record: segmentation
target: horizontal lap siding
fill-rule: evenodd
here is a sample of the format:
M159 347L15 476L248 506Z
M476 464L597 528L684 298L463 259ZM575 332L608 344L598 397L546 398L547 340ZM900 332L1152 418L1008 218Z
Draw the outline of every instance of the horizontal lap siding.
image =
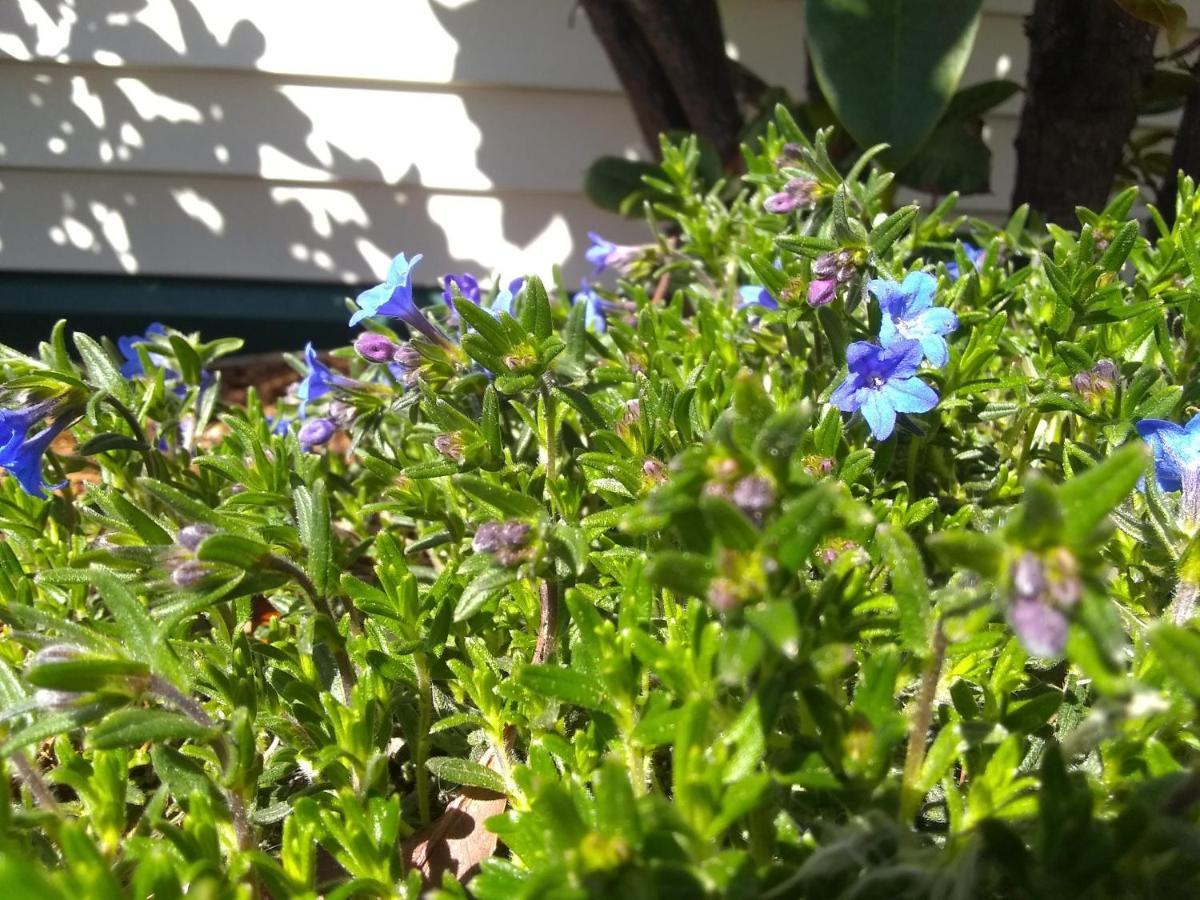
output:
M370 279L392 251L426 252L426 278L457 268L521 267L547 272L553 262L566 262L570 280L582 274L580 242L589 227L636 241L643 227L594 210L581 192L583 172L601 154L627 155L641 147L633 115L585 18L569 0L338 0L148 0L133 16L122 0L90 0L61 8L56 21L37 0L9 0L0 11L0 269L204 275L358 281ZM748 67L799 96L804 87L803 5L795 0L732 0L723 5L731 51ZM1002 76L1022 80L1027 60L1021 18L1032 2L990 0L964 83ZM1013 176L1018 96L994 112L987 124L994 160L991 194L963 199L963 210L992 217L1004 214Z

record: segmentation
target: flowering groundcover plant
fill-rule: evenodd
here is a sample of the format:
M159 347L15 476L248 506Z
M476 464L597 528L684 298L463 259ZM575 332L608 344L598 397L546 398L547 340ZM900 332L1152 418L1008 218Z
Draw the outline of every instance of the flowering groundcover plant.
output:
M444 304L418 309L407 255L348 311L358 331L312 337L292 396L267 410L252 391L242 407L222 403L218 359L239 345L157 327L113 344L57 327L34 356L0 349L0 774L0 896L87 897L1071 897L1190 896L1200 890L1197 594L1200 589L1200 443L1196 439L1200 196L1182 179L1175 225L1126 221L1136 197L1127 191L1073 232L1028 230L1022 209L1002 229L954 215L954 196L932 209L887 207L892 177L866 158L845 173L782 112L746 158L746 177L701 190L696 143L666 144L648 244L630 248L592 237L593 277L578 290L505 271L489 291L472 272L446 276Z

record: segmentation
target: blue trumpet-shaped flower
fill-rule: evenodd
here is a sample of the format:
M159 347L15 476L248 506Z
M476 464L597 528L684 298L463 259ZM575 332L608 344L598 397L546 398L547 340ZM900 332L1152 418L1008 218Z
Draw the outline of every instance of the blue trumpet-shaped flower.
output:
M301 399L300 415L303 419L308 403L328 394L347 380L321 361L310 341L305 348L306 375L297 388L297 396Z
M966 256L974 268L978 270L986 256L987 251L968 242L964 242L963 247ZM952 281L957 281L961 276L960 268L956 260L952 260L946 263L946 269L949 276Z
M477 280L471 274L463 273L461 274L447 274L443 279L444 288L443 293L444 302L452 309L454 308L454 287L466 299L478 306L481 301L481 291ZM420 257L413 260L414 264Z
M919 342L909 340L895 343L887 348L864 342L855 342L848 347L846 355L849 373L844 381L835 388L830 399L835 407L845 412L861 412L876 440L884 440L892 434L898 413L922 413L933 409L939 399L936 392L915 375L924 356Z
M593 245L585 252L585 257L595 268L595 274L599 274L607 268L613 268L620 272L625 272L643 251L642 247L637 246L619 245L607 240L594 232L589 232L588 236Z
M739 301L735 307L739 309L752 306L757 306L767 310L779 310L779 304L765 287L760 285L744 285L739 288Z
M24 441L30 428L50 414L55 408L58 401L53 399L33 403L21 408L0 410L0 459L4 458Z
M49 486L44 480L42 472L42 459L45 452L53 441L68 425L71 417L64 414L35 436L27 437L27 429L33 425L32 421L19 431L7 431L8 437L0 448L0 468L4 468L15 478L26 493L39 498L45 498L44 488ZM4 428L19 424L15 418L10 417ZM5 431L0 429L0 440L4 438Z
M498 292L489 309L492 315L498 317L502 311L513 316L513 306L517 297L523 288L525 281L525 277L518 277L509 282L507 286Z
M126 378L132 378L145 374L143 365L136 348L140 344L149 343L154 336L165 336L168 332L163 324L155 322L151 324L143 335L122 336L117 339L118 348L124 358L120 370L121 375ZM157 354L151 354L150 358L157 365L161 367L165 365L167 359ZM168 372L168 377L175 376L174 372Z
M868 288L878 301L883 314L879 336L880 342L885 348L909 341L917 342L924 358L937 367L944 366L948 360L948 347L944 336L958 329L958 320L954 313L945 308L932 306L936 280L925 272L911 272L899 283L886 279L875 279L868 282Z
M573 296L572 305L585 303L585 329L599 333L605 332L607 328L607 320L605 314L604 302L585 279L581 284L581 289Z
M1200 486L1200 414L1196 414L1185 427L1165 420L1147 419L1136 422L1136 430L1151 448L1153 455L1155 475L1162 490L1169 492L1185 490L1189 486Z
M415 305L412 295L411 271L422 257L419 253L410 262L401 252L391 262L385 281L359 294L355 301L360 308L352 315L349 323L352 327L366 318L379 315L397 318L432 341L445 344L449 342L445 334L428 320Z

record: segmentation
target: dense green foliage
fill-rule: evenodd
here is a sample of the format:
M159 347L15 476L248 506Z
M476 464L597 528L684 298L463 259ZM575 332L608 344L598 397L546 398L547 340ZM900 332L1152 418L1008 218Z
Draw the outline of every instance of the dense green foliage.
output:
M237 344L155 332L134 348L142 375L122 376L129 355L59 327L36 358L3 349L1 408L53 396L75 442L47 454L46 474L70 483L43 500L0 478L0 785L0 897L419 896L423 875L410 867L453 825L458 862L427 867L443 897L1178 897L1200 892L1196 702L1200 697L1200 635L1188 619L1187 590L1200 576L1192 515L1157 484L1135 422L1181 418L1198 397L1200 196L1184 181L1175 225L1147 239L1128 218L1136 196L1126 191L1101 213L1080 211L1081 231L1028 232L1021 211L1002 229L955 215L953 196L932 210L885 210L891 179L868 160L840 174L782 112L738 181L700 192L694 141L664 148L663 180L648 186L654 242L621 253L617 287L578 299L530 278L515 301L515 318L465 301L428 311L456 340L411 339L399 370L339 350L351 373L307 406L350 435L303 451L296 432L274 428L256 397L226 408L203 372ZM937 277L935 303L958 315L947 365L919 372L941 397L933 411L904 418L883 442L829 404L852 342L880 334L880 309L866 282L922 270ZM1052 607L1069 625L1062 655L1031 656L1013 629L1017 599ZM833 300L811 307L814 263L843 252ZM764 212L765 198L804 178L806 203L789 215ZM738 305L748 284L764 285L779 309ZM376 317L373 332L401 341Z

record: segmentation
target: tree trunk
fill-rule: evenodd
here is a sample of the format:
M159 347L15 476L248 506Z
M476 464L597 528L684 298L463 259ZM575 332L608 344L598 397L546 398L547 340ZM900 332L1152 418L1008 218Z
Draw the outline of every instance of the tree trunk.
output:
M1101 208L1106 202L1124 145L1136 121L1136 105L1142 79L1152 70L1155 26L1133 19L1112 0L1038 0L1025 26L1031 43L1025 100L1016 141L1017 171L1012 206L1027 202L1050 222L1075 224L1075 206Z
M659 133L674 129L691 131L710 140L726 163L737 158L741 121L734 88L734 78L724 45L724 35L716 0L581 0L582 5L628 96L647 144L657 154Z
M1177 131L1170 165L1156 198L1159 211L1168 225L1174 223L1178 175L1181 170L1194 179L1200 178L1200 84L1188 93ZM1200 78L1200 59L1189 67L1192 75Z

